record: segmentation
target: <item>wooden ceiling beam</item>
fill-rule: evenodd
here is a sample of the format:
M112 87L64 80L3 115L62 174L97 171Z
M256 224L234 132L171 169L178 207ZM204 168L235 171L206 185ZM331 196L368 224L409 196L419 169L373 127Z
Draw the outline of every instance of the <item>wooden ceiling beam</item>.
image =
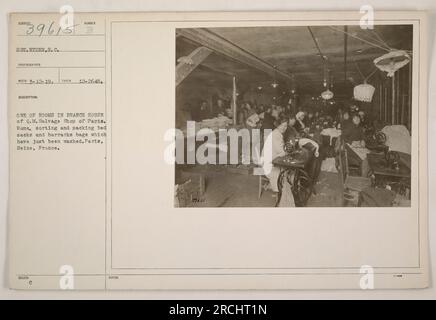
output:
M317 39L314 34L310 26L307 27L312 39L314 42L315 46L317 49L318 53L324 64L327 62L327 56L322 52Z
M291 75L278 69L273 65L260 58L222 37L205 28L184 28L182 29L177 29L177 34L208 48L218 53L231 58L246 65L250 66L258 70L260 70L268 74L272 77L276 77L290 82L292 79Z
M212 51L209 49L204 47L200 47L196 49L191 53L187 56L179 58L179 61L176 67L176 86L180 84L198 65L211 54Z

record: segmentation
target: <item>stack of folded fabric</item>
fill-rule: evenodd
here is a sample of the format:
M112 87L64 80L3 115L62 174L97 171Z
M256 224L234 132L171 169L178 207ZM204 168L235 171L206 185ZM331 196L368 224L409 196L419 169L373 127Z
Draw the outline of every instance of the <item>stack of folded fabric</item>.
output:
M225 116L220 116L218 117L214 117L216 118L202 120L200 124L200 128L209 128L215 131L226 128L226 127L232 123L232 120Z

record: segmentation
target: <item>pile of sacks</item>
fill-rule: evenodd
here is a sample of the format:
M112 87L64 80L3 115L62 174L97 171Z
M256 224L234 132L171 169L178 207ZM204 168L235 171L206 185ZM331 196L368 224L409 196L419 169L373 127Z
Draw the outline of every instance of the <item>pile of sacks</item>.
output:
M203 128L209 128L215 131L221 129L225 129L225 128L233 123L233 121L229 118L225 116L221 115L218 115L220 116L210 119L206 119L201 121L199 124L200 129Z

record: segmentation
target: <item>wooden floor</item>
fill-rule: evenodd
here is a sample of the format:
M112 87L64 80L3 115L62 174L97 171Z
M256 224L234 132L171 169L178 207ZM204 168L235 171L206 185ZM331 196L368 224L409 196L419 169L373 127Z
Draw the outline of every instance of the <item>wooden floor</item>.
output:
M196 207L274 207L276 200L271 191L263 191L261 198L258 200L258 191L259 177L249 174L239 174L226 172L225 167L219 166L197 166L190 169L195 172L202 172L205 176L205 194L204 201L195 204ZM307 204L308 207L336 207L341 206L342 193L339 178L337 173L321 172L318 183L315 185L316 194L311 196Z

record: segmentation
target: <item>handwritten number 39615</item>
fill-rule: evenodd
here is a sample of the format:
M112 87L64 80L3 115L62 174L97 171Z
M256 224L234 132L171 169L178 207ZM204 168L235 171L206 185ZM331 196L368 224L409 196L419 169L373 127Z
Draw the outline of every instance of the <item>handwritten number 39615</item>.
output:
M55 26L55 22L52 21L52 22L48 24L44 23L36 24L29 23L26 31L26 35L36 35L40 36L47 35L55 35L66 34L64 35L72 34L76 25L68 26L64 28L63 28L59 26Z

